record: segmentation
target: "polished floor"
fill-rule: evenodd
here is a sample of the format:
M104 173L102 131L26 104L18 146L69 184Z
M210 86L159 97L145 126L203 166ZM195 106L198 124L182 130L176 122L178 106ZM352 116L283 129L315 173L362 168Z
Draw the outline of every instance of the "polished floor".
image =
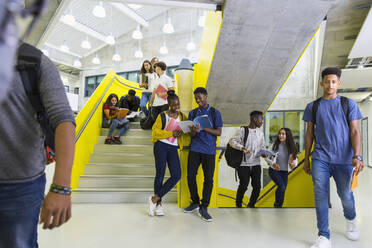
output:
M271 247L278 248L309 248L316 237L316 218L314 209L210 209L210 214L215 218L211 224L203 221L195 214L185 214L173 204L165 205L166 217L149 217L146 213L147 204L93 204L73 205L73 217L68 223L58 229L49 231L39 229L39 244L41 248L47 247L60 248L103 248L126 247L149 247L153 248L162 247L188 247L197 248L201 247L226 248L246 247L257 248ZM333 206L330 212L330 224L333 248L372 248L372 169L366 167L359 179L359 186L355 193L357 208L357 218L361 234L360 240L355 242L347 240L344 234L346 225L340 202L336 195L334 183L332 185L331 201Z

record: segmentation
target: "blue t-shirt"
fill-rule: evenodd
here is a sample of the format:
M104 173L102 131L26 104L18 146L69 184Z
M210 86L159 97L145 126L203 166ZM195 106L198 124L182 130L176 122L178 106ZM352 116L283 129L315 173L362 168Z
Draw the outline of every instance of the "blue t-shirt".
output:
M325 162L336 164L352 164L353 151L350 137L349 126L341 104L341 97L338 96L334 99L326 100L322 98L319 104L316 116L316 123L314 132L315 140L315 145L312 157L315 159L321 160ZM349 107L349 115L348 117L349 121L358 120L362 118L362 115L356 102L350 98L348 99ZM304 113L303 120L307 122L313 122L312 109L314 102L310 102L307 106Z
M190 151L213 155L216 154L216 141L217 137L202 130L201 131L197 133L193 138L192 136L190 147ZM208 115L208 117L214 129L215 128L221 127L224 125L223 124L220 112L216 109L215 110L215 126L213 126L214 124L209 104L205 109L201 107L199 107L195 110L192 111L196 112L194 116L192 116L191 112L189 115L189 120L193 120L192 118L203 115Z

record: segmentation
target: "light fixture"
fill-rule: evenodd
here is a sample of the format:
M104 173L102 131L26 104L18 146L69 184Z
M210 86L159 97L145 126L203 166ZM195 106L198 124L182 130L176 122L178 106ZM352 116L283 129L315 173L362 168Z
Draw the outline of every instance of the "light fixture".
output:
M97 52L95 56L92 60L92 63L97 65L101 63L100 59L99 58Z
M73 66L77 67L81 67L82 65L81 61L77 58L74 60Z
M70 8L65 14L61 16L61 21L69 25L74 25L76 21L75 17L72 14L72 12Z
M66 52L70 51L69 50L69 46L68 48L66 40L64 40L62 45L60 47L61 51Z
M106 16L106 12L103 6L103 5L102 1L99 1L98 5L96 5L93 9L92 13L97 17L101 18L105 18Z
M200 27L204 27L206 18L206 11L204 11L202 15L199 17L198 24Z
M132 34L132 38L138 40L143 39L143 35L140 29L140 25L138 24L136 28L136 30L134 30Z
M174 33L174 28L171 22L171 19L167 11L166 14L166 18L165 23L162 30L163 32L168 34L173 33Z
M189 52L194 51L196 48L196 46L193 40L191 39L187 44L187 46L186 47Z
M49 53L47 49L42 49L42 53L46 56L49 56Z
M142 8L142 5L134 4L127 4L127 6L134 10L138 10L138 9Z
M143 53L141 49L140 41L138 41L138 50L136 50L134 56L137 58L142 58L143 57Z
M81 42L81 47L85 49L91 49L91 44L88 39L88 35L86 38L86 39Z
M112 34L112 31L107 37L106 35L105 42L110 45L114 45L115 43L115 38Z
M117 48L115 45L115 50L114 54L112 58L113 61L117 62L121 61L121 57L117 50Z
M368 100L372 101L372 96L368 98L370 99Z
M166 42L164 41L163 40L163 45L160 47L159 52L161 54L168 54L168 50L166 46Z

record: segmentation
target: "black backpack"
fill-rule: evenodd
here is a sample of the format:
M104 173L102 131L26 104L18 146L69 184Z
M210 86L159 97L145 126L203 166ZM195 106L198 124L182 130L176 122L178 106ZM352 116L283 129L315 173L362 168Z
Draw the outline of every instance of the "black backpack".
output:
M226 147L225 156L226 161L228 166L233 167L231 168L237 169L239 168L243 160L243 158L245 162L245 157L242 151L235 149L228 143ZM249 134L249 130L248 126L242 126L244 129L244 137L243 146L245 146L247 139L247 138Z
M216 116L215 111L217 110L213 107L210 107L212 120L213 121L212 125L213 123L213 128L216 128ZM196 112L198 108L191 110L189 114L191 120L194 120L196 116Z
M150 108L147 116L141 119L140 122L140 126L143 130L147 130L151 129L153 125L155 122L155 117L154 119L155 115L154 117L155 114L153 108Z
M28 98L36 113L36 118L40 125L42 129L45 138L44 142L44 146L46 150L47 156L47 163L53 162L54 158L55 144L55 130L52 126L47 113L42 103L40 96L39 85L41 73L40 67L42 52L38 49L26 43L22 43L18 50L18 55L16 69L20 74L23 85Z
M341 96L341 105L345 116L348 123L349 125L349 101L347 97ZM313 104L312 111L313 123L315 126L316 122L316 115L320 102L322 98L318 98Z

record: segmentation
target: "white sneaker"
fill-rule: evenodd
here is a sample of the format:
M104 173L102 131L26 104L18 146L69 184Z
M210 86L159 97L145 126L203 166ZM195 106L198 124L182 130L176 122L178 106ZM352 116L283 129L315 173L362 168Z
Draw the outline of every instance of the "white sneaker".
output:
M160 202L156 207L155 211L155 215L158 216L164 216L164 211L162 206Z
M155 205L152 201L152 196L150 196L148 202L149 203L148 212L150 216L154 216L155 215L156 203Z
M359 236L359 231L357 227L356 218L352 219L354 220L347 220L347 224L346 235L348 239L354 241L358 240Z
M331 248L331 241L327 238L323 236L318 236L318 238L316 240L315 244L310 247L312 248Z

